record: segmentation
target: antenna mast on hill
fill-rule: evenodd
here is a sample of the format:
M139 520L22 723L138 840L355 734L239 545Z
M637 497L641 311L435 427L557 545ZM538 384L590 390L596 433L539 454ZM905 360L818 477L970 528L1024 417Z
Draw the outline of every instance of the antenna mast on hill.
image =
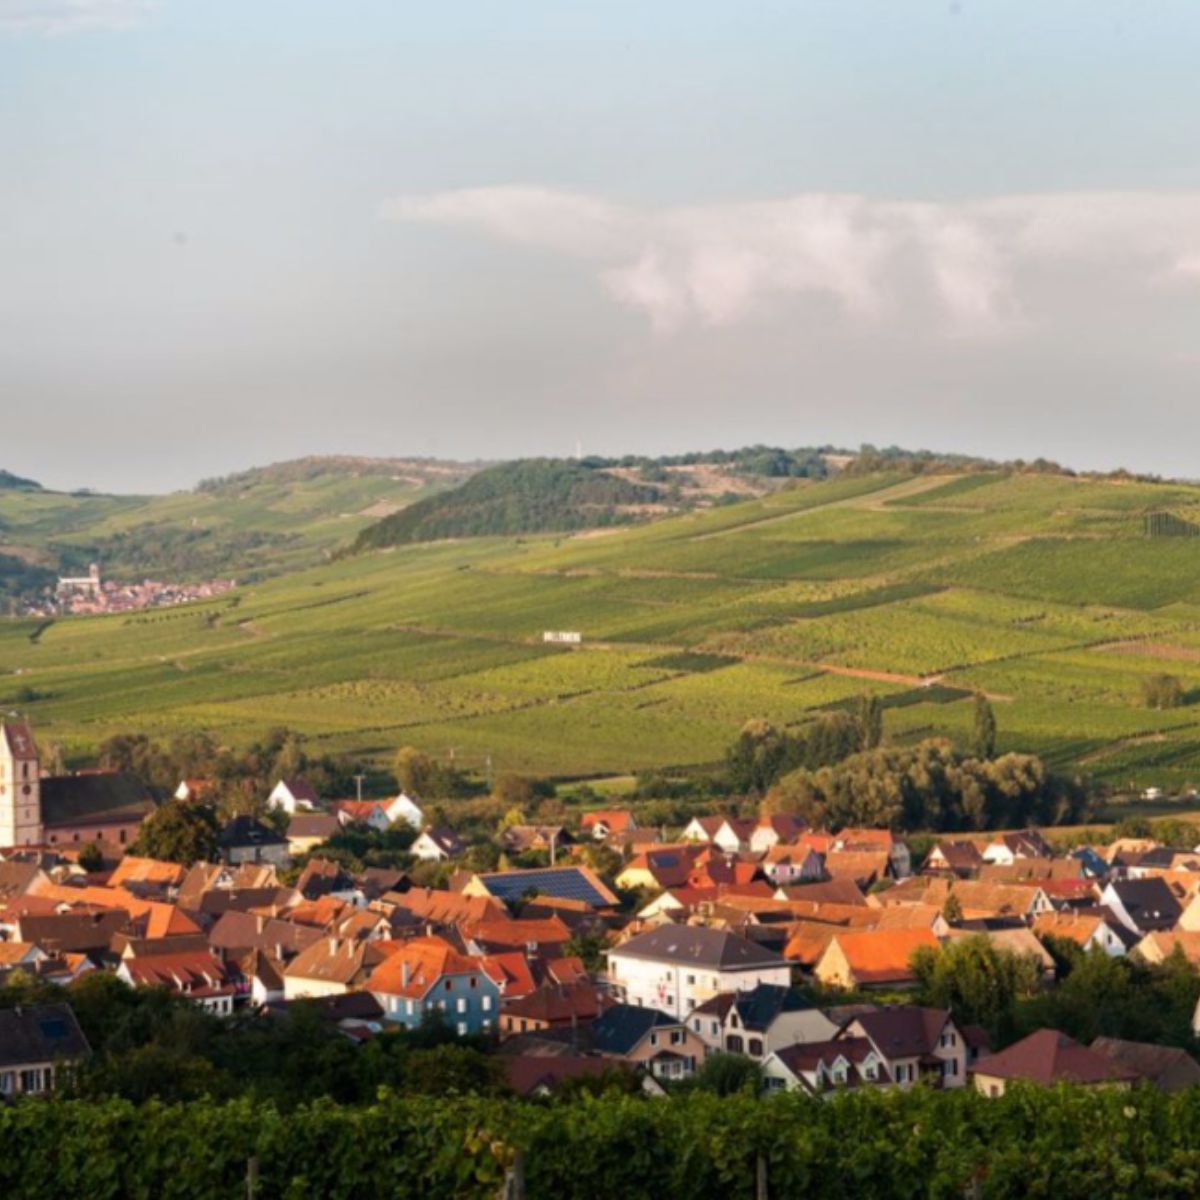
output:
M360 774L356 774L354 778L356 782L356 789L358 802L362 800L362 785L366 775Z

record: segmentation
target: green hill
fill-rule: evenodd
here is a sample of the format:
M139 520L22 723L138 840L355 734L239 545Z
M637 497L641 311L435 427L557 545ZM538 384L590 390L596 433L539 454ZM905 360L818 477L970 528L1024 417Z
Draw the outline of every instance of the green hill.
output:
M0 491L0 553L49 575L78 572L94 561L101 562L106 576L127 579L155 577L187 581L216 577L254 579L318 563L364 528L412 502L458 484L477 467L420 459L307 458L204 482L195 489L155 497L51 492L36 487ZM7 577L11 594L40 584L44 576L26 573L25 584L18 585L16 567L6 573L0 561L0 589Z
M41 485L33 480L20 477L4 469L0 469L0 490L23 490L38 491L42 490Z
M992 696L1003 750L1020 749L1121 785L1200 781L1200 538L1150 535L1175 523L1146 520L1154 512L1200 520L1200 487L999 471L926 475L892 471L803 482L742 503L570 536L487 537L405 545L262 581L209 605L144 615L0 625L0 668L22 674L0 677L0 701L11 705L19 687L41 697L26 706L38 729L82 753L112 731L207 728L243 743L280 724L308 731L318 748L384 758L407 742L470 766L577 776L713 762L749 716L793 726L868 689L884 697L887 735L900 743L935 734L968 737L976 688ZM1187 704L1161 711L1144 706L1143 682L1165 671L1181 680ZM579 650L542 643L546 630L579 630Z
M423 499L361 531L354 545L357 551L439 539L575 530L633 522L647 506L661 506L666 494L654 484L636 483L585 464L561 460L533 459L502 464L483 470L452 491Z

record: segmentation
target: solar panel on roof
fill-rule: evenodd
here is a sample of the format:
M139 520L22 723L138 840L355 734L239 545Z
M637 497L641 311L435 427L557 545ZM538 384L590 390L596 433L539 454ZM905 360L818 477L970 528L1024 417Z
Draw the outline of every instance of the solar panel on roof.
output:
M40 1031L45 1038L52 1040L61 1040L67 1038L69 1034L67 1023L62 1018L46 1018L38 1022Z
M595 906L604 906L606 898L575 868L547 868L487 877L488 890L503 899L517 899L534 888L540 893L563 899L574 899L584 901Z

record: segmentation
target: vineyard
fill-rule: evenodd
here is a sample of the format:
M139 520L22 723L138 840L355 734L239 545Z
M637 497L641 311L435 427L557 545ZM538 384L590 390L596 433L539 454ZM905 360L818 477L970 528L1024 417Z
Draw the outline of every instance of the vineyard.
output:
M315 748L382 760L409 743L468 765L572 778L717 762L745 719L761 716L790 727L868 690L885 698L889 738L967 737L975 690L987 692L998 715L1000 749L1039 752L1055 765L1119 784L1182 786L1200 778L1200 542L1188 536L1146 536L1153 515L1200 513L1200 488L995 472L956 476L873 475L798 482L759 498L596 534L464 539L399 547L265 579L202 606L136 615L0 624L0 704L21 709L76 762L115 730L163 735L198 726L242 744L281 724L304 731ZM1164 712L1144 707L1142 682L1157 672L1178 677L1188 703ZM580 630L584 644L576 648L543 644L543 630Z

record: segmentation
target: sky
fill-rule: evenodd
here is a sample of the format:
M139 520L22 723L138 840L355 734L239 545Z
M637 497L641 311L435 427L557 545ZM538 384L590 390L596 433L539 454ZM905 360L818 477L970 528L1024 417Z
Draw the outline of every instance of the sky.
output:
M309 454L428 455L460 459L689 450L742 445L889 444L1196 477L1200 395L1200 5L1191 0L779 0L523 0L405 4L385 0L0 0L0 466L55 487L167 492L228 471Z

